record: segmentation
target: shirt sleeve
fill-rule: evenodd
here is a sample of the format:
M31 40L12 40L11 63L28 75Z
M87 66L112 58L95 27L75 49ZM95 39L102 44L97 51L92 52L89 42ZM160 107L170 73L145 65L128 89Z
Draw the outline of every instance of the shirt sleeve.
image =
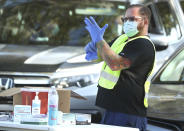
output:
M126 44L124 48L119 54L121 56L129 59L130 61L130 65L131 63L130 67L133 67L138 66L142 64L146 61L153 60L155 54L154 53L154 48L152 44L149 40L142 38L138 38L138 39L131 41Z

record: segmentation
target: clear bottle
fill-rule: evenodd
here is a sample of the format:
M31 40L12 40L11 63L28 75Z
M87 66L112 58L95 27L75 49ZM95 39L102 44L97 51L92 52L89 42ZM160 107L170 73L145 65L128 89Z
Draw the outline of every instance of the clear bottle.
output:
M36 96L35 97L32 101L32 115L36 115L40 114L40 110L41 102L39 99L38 94L40 92L36 92Z
M58 109L58 94L56 90L55 86L51 86L51 89L49 89L48 96L48 125L54 126L52 125L57 125L57 121Z

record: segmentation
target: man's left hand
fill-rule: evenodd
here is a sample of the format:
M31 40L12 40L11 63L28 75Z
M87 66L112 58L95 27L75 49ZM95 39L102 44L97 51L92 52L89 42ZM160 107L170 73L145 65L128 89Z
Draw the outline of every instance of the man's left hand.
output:
M108 24L107 24L102 28L100 28L92 16L91 15L89 19L87 18L86 17L84 21L86 25L85 29L86 28L90 34L92 40L95 44L96 46L96 43L102 40L103 40L103 36L105 31L108 26Z

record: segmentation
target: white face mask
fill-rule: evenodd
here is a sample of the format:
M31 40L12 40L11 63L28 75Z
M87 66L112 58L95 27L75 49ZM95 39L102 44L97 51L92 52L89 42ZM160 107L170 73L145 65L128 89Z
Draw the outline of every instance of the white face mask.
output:
M123 29L125 33L128 37L133 37L134 36L139 32L137 28L138 24L136 21L126 21L123 25Z

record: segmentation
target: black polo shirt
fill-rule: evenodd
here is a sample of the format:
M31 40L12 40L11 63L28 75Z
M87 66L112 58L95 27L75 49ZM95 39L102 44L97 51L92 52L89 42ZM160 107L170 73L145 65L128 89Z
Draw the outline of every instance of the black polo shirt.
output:
M155 53L153 45L149 40L143 38L139 38L134 40L127 43L124 48L119 54L120 55L124 57L129 59L131 62L131 66L127 69L125 69L121 71L119 79L115 86L113 90L103 88L98 85L98 91L96 101L96 105L100 107L104 108L110 111L125 113L135 115L146 117L146 109L144 105L144 97L145 95L144 84L148 76L154 65ZM110 45L112 44L111 42Z

